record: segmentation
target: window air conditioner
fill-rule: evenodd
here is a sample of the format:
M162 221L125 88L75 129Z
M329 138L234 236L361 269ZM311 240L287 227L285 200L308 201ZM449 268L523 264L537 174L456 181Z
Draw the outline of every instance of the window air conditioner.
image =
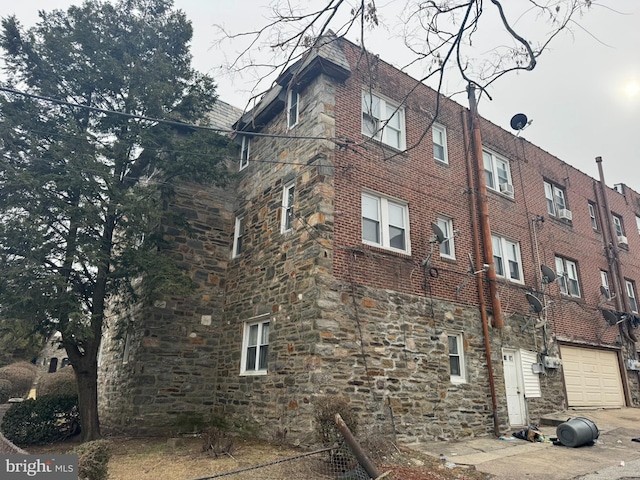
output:
M508 195L513 196L514 191L513 186L512 184L506 183L500 183L499 188L500 192Z
M626 361L626 365L628 370L633 370L637 371L640 370L640 363L638 360L632 359L627 359Z
M570 210L566 209L559 209L558 214L559 218L571 221L572 219L572 213Z
M621 235L617 237L619 247L620 246L628 246L628 241L626 236L623 236Z

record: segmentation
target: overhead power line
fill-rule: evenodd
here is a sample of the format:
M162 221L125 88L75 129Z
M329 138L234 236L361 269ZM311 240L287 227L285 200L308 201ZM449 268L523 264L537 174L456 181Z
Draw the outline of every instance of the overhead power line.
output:
M214 127L158 118L106 109L81 104L30 93L6 87L0 86L0 90L12 94L26 97L79 109L83 109L95 112L122 116L128 118L135 119L164 124L171 126L211 131L221 133L246 135L242 131L226 128ZM304 140L326 140L341 144L350 143L342 139L331 138L316 136L301 136L289 135L269 134L258 132L249 132L248 136L257 137L282 138Z

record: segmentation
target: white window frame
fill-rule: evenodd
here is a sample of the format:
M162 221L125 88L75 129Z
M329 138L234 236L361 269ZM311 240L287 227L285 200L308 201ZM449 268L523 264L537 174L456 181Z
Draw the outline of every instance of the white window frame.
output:
M630 308L632 313L638 314L638 306L635 291L635 285L633 281L625 279L626 290Z
M549 182L544 181L544 185L547 208L549 215L555 216L559 216L559 211L562 209L566 209L566 200L565 191L561 188Z
M636 215L635 217L636 219L636 223L639 235L640 235L640 216Z
M361 203L362 243L409 255L411 252L410 243L409 214L408 203L394 199L369 191L361 193ZM405 248L403 249L391 246L391 226L404 231ZM378 241L365 238L365 220L372 222L377 223L377 233ZM400 208L402 211L402 219L403 225L390 225L390 217L389 213L390 207L395 208ZM369 217L365 217L365 199L376 203L375 207L377 211L377 218Z
M448 151L447 144L446 127L438 124L433 124L432 129L433 145L434 159L442 163L448 164ZM442 152L442 158L438 158L436 146L441 148Z
M450 381L454 384L462 384L467 382L464 351L464 341L462 333L450 332L447 335L447 348L449 360ZM456 359L459 372L454 374L453 372L452 363ZM456 351L452 353L452 340L455 347Z
M612 213L612 219L616 233L617 236L625 236L623 223L622 218L618 215Z
M513 197L513 195L505 192L501 192L499 184L506 183L513 187L512 179L510 169L510 162L505 158L489 150L483 150L483 160L486 184L488 188L509 197ZM504 168L499 169L499 165ZM505 172L501 175L499 174Z
M268 359L270 319L251 321L244 322L242 349L240 375L266 375ZM250 355L249 350L255 348L255 355ZM255 339L250 338L252 332L256 332ZM264 364L260 365L260 358L265 358ZM247 364L253 359L252 365Z
M241 171L248 166L250 157L250 138L243 135L241 142L240 158L239 167L239 171Z
M588 202L589 216L590 214L591 223L593 230L598 230L598 225L595 208L595 204L591 202Z
M607 298L610 299L611 297L611 293L609 284L608 275L607 271L601 270L600 269L601 285L601 286L605 288L607 292Z
M243 241L244 217L238 215L235 220L234 235L232 251L232 258L235 258L241 255L243 245Z
M287 123L288 129L295 127L299 121L299 112L300 96L298 91L296 88L292 88L288 91L287 98Z
M512 241L497 235L492 235L492 241L494 266L495 272L497 277L503 278L515 283L523 284L524 282L522 262L519 242ZM517 278L513 276L512 264L515 264L517 268L516 271Z
M443 233L446 240L439 246L440 257L454 260L456 259L455 255L454 234L453 222L452 218L441 215L437 219L437 224L441 229Z
M131 332L127 331L125 335L123 351L122 360L122 364L128 364L129 362L131 351L132 336Z
M294 208L295 186L295 182L285 185L283 191L281 217L281 233L284 233L293 230L294 218Z
M393 148L403 151L406 149L405 109L396 103L372 92L363 90L362 95L361 108L362 112L361 119L361 131L363 135L373 138ZM393 139L395 135L395 142Z
M555 259L558 282L560 288L560 292L564 295L579 298L581 297L581 293L580 284L578 276L578 270L576 262L556 255Z

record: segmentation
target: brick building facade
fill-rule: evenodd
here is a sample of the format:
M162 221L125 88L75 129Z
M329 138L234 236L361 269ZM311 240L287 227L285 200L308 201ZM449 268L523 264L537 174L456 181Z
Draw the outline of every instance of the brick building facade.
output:
M190 298L170 298L142 308L125 336L106 331L100 369L100 413L104 426L141 433L172 429L188 415L221 415L258 428L262 435L312 443L314 401L324 395L346 396L366 425L392 424L403 441L458 438L499 432L537 421L542 414L569 406L635 406L640 400L636 358L636 281L640 282L640 195L625 186L613 190L516 135L480 118L483 158L474 157L473 128L468 110L345 40L327 38L284 74L256 108L237 121L240 177L228 190L181 186L174 207L190 221L194 232L189 238L167 225L165 234L176 244L175 255L201 288ZM543 277L542 264L563 275L552 281Z

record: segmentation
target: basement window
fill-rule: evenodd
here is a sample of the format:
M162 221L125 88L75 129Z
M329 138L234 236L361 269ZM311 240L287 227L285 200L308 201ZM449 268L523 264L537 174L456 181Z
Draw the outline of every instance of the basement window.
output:
M464 345L462 333L448 333L448 349L449 357L450 379L452 383L457 384L466 383L466 375L464 357Z

